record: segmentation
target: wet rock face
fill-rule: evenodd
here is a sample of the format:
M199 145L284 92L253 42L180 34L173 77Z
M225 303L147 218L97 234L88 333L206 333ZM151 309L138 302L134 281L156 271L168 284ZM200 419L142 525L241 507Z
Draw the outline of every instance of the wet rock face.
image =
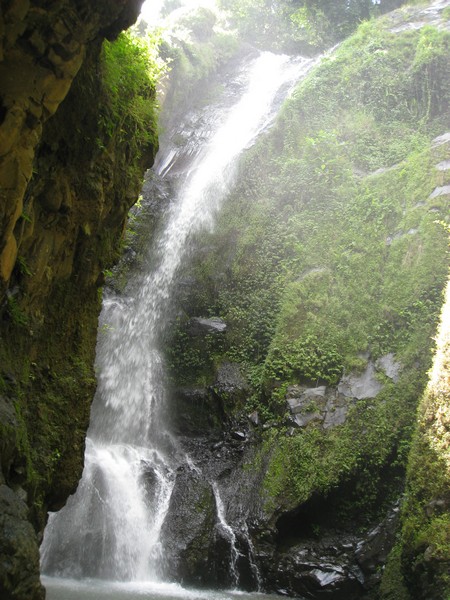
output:
M304 548L300 548L289 555L285 555L281 561L277 563L276 569L272 575L277 584L276 589L291 595L300 593L302 597L315 599L323 597L328 597L334 600L352 600L361 597L363 590L360 580L361 576L357 569L351 568L337 557L327 557L308 550Z
M185 435L200 435L204 432L218 431L220 428L220 423L223 412L220 402L208 389L202 388L182 388L175 391L174 396L174 408L172 418L175 427Z
M236 468L242 458L241 443L230 435L228 442L215 442L209 438L184 439L184 448L190 457L195 457L196 467L192 468L192 463L186 463L178 469L169 507L162 529L162 549L165 562L164 578L189 586L230 589L236 588L253 591L259 588L259 574L251 534L241 515L248 513L250 506L257 507L249 493L244 504L238 496L232 482L237 480Z
M189 577L189 565L191 566L193 579L198 578L198 574L206 565L206 558L201 555L197 556L195 549L208 548L210 541L210 533L215 523L215 506L213 493L210 485L186 465L178 469L174 487L170 501L169 511L163 527L163 535L164 553L170 566L168 570L172 577L179 572L182 578Z
M243 376L239 364L224 361L217 367L214 379L208 387L187 387L175 389L173 393L173 404L174 408L172 419L175 426L184 435L202 435L206 433L213 434L222 430L227 411L230 412L244 400L248 392L248 385Z
M309 509L304 504L289 513L282 513L274 524L274 515L266 513L261 503L263 495L261 473L245 470L257 433L250 419L247 424L230 422L218 442L214 437L188 437L182 440L184 449L198 467L194 468L186 463L177 473L174 489L162 533L164 555L166 559L166 577L186 585L227 588L234 586L230 537L219 518L216 494L220 493L224 518L233 532L237 559L234 567L240 589L257 590L314 600L327 597L333 600L358 600L372 596L378 588L387 557L395 542L399 511L398 504L392 507L384 519L360 533L356 525L347 524L340 529L339 519L330 515L330 508L323 499Z
M214 586L226 582L228 575L228 561L224 559L230 552L227 540L221 533L217 525L217 514L215 498L211 484L199 474L192 470L187 465L180 468L176 476L175 486L171 497L169 509L162 531L163 551L167 565L165 575L170 580L178 581L186 585L195 585L199 586L208 585Z
M274 591L283 591L288 594L314 599L325 597L335 600L357 600L364 597L379 584L387 557L395 541L395 534L398 523L399 508L396 504L389 512L386 518L362 536L347 533L325 532L314 539L310 537L291 545L286 549L282 547L275 552L271 559L263 565L269 588Z

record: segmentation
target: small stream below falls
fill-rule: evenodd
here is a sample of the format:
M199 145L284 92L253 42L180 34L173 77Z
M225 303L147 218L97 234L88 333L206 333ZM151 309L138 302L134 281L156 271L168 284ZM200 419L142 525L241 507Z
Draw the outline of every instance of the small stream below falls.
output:
M86 445L84 473L76 493L61 511L50 515L41 550L42 569L49 600L137 598L192 599L270 598L259 593L190 591L165 581L170 573L161 537L175 484L177 470L184 469L207 481L213 490L216 506L216 528L229 545L228 579L221 587L240 588L236 534L227 518L227 507L222 501L219 487L185 451L171 431L166 386L162 338L171 315L171 302L179 269L189 251L192 237L199 229L213 226L214 217L233 182L238 157L270 123L288 90L312 65L314 61L264 53L237 69L234 79L225 83L222 100L215 106L204 109L202 131L195 130L195 136L180 149L166 134L155 168L158 177L172 176L173 197L164 211L163 223L139 272L134 273L123 293L106 292L101 316L97 353L98 390L94 400ZM258 567L249 552L255 590L260 587ZM241 529L241 537L248 530L245 521Z

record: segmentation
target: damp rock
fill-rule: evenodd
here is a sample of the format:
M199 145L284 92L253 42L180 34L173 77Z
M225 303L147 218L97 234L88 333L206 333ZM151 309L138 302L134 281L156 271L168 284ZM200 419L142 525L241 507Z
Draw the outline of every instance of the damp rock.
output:
M389 353L376 360L375 364L376 368L381 371L395 383L399 381L402 365L395 359L395 355L393 353Z
M374 363L370 361L365 370L361 373L351 373L348 375L343 377L337 387L339 393L344 396L358 399L373 398L383 389L383 386L376 377L376 369Z
M173 394L173 412L172 417L174 426L185 435L194 435L203 434L206 430L210 433L220 430L223 418L223 414L222 403L219 397L206 388L192 388L186 387L175 390Z
M313 550L301 546L290 550L275 567L274 577L291 596L299 596L312 599L326 597L335 600L346 600L360 598L364 592L361 573L345 560L337 557L323 556Z
M211 485L198 474L184 471L177 474L167 514L161 531L162 546L166 567L165 578L187 585L212 584L214 575L214 568L210 561L210 556L213 551L214 537L214 526L216 518L215 498Z
M254 411L248 415L248 419L253 425L258 426L259 426L260 422L260 419L258 411Z

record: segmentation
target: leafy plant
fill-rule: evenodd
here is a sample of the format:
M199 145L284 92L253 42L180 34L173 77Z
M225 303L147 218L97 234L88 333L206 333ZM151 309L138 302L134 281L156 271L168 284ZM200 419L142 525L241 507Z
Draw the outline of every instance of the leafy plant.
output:
M105 90L106 100L99 118L99 123L106 139L113 135L134 137L136 149L143 145L156 143L156 115L155 90L157 82L166 69L165 64L158 56L158 49L161 42L160 33L156 31L148 34L145 38L134 37L129 33L121 33L114 42L104 41L102 53L103 83Z

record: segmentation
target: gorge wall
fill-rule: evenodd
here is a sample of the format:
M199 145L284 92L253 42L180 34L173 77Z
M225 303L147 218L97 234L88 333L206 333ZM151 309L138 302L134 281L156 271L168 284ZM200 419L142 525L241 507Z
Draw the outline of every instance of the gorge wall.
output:
M111 65L102 51L103 39L113 40L136 20L142 2L138 0L112 0L96 2L7 0L1 4L0 15L0 427L1 438L0 509L0 596L5 599L43 599L44 591L40 584L38 543L45 524L47 510L58 509L75 489L82 471L85 435L95 384L93 366L103 273L116 258L129 207L136 201L145 169L152 164L157 147L154 111L154 85L148 78L136 92L146 104L146 135L135 134L142 123L127 116L126 107L113 105L119 93L122 102L133 102L122 88L107 85L118 65Z
M448 418L446 392L431 402L429 392L421 402L433 353L433 342L448 273L449 159L447 62L449 58L448 2L434 2L425 7L407 7L362 26L313 70L284 106L272 130L260 138L241 161L238 182L221 213L215 230L198 234L196 254L179 276L178 311L168 342L173 382L174 415L185 449L204 472L201 486L196 472L177 474L174 499L164 530L170 577L194 585L231 584L223 567L225 552L214 519L214 488L206 482L216 481L241 554L241 585L255 588L257 578L250 563L257 563L265 589L303 597L418 599L446 600L448 593L448 471L446 453ZM415 434L418 404L422 404L419 431ZM424 473L436 472L432 486ZM440 362L444 380L447 368Z

